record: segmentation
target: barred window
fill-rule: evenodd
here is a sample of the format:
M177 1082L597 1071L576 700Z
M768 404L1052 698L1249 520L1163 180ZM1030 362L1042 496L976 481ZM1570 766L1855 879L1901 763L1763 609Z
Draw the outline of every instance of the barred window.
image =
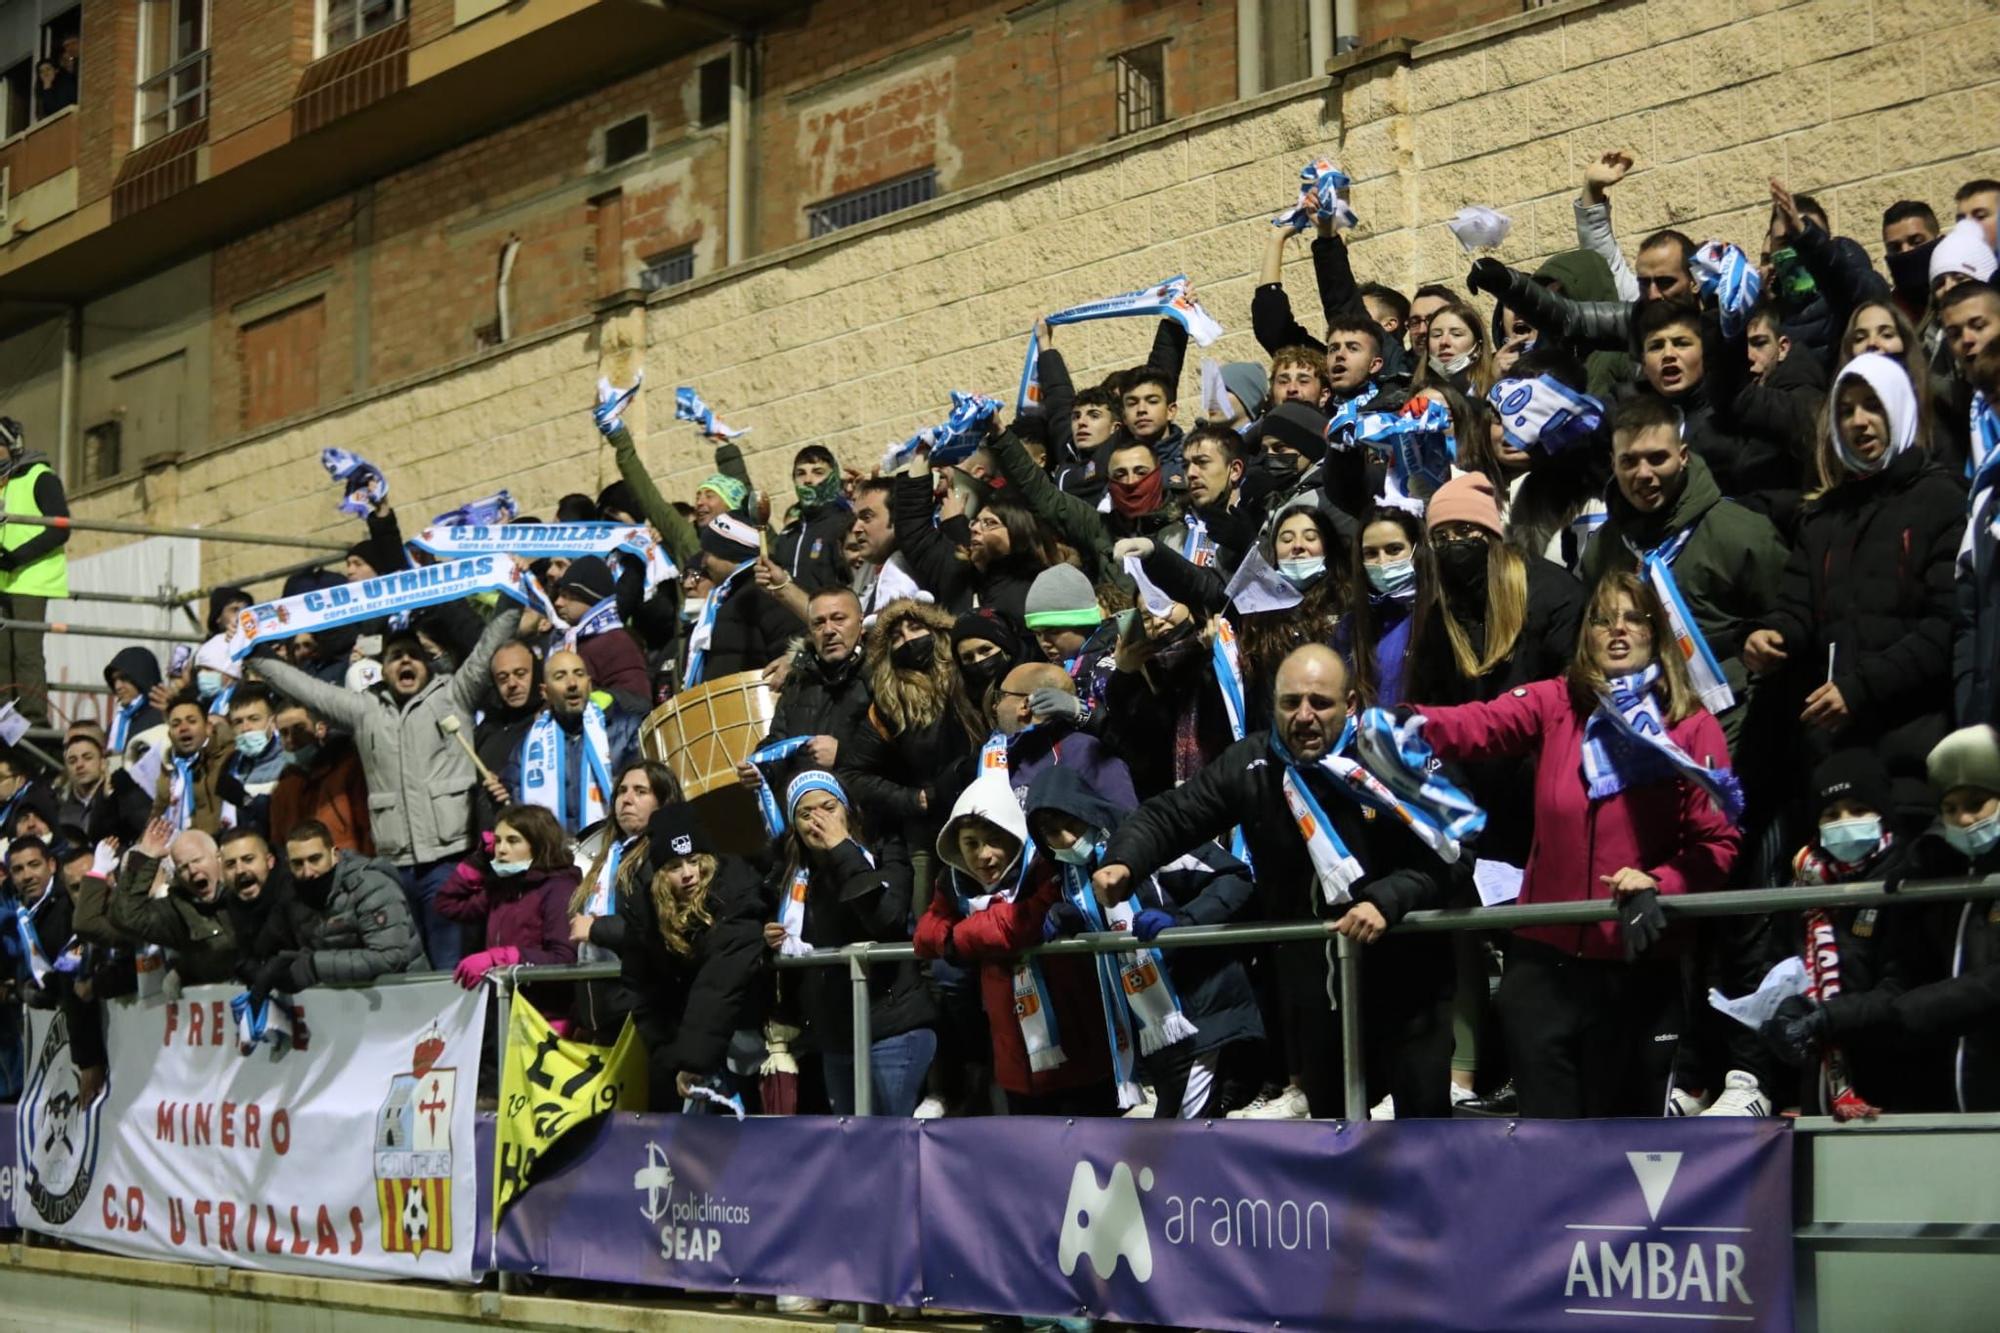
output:
M640 287L648 293L690 282L694 275L694 248L690 245L661 253L646 260L640 274Z
M1117 114L1116 135L1121 137L1159 125L1165 121L1164 57L1166 42L1159 41L1121 53L1113 57L1117 94Z
M819 237L844 228L856 225L929 201L936 196L937 173L933 167L808 206L809 235Z

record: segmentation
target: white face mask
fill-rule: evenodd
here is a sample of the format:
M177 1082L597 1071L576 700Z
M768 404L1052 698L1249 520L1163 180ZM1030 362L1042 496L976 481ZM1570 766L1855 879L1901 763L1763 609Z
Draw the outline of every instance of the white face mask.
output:
M1415 571L1413 558L1364 566L1365 572L1372 590L1376 593L1398 598L1414 593Z
M1079 838L1067 847L1052 850L1056 859L1064 864L1082 866L1090 864L1102 843L1101 837L1092 836L1087 838Z
M1323 575L1325 568L1325 556L1316 556L1282 560L1278 561L1280 574L1296 589L1302 590Z
M1440 360L1439 364L1447 373L1456 374L1466 369L1474 361L1474 351L1468 351L1456 357L1445 360Z
M1942 836L1949 845L1970 859L1977 860L2000 843L2000 811L1965 827L1947 823L1942 827Z
M1819 834L1820 846L1835 860L1850 865L1863 861L1879 849L1883 837L1882 822L1879 816L1867 815L1827 821L1820 825Z

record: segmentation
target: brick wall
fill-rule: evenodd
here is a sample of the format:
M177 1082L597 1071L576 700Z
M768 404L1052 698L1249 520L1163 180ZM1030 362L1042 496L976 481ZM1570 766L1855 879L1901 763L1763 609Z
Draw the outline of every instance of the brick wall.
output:
M613 475L586 416L599 366L622 376L636 341L651 387L630 420L669 493L685 494L710 467L706 449L664 404L672 385L692 383L733 423L749 426L752 469L778 484L798 443L821 438L854 465L872 467L885 445L939 419L953 387L1012 396L1028 327L1036 314L1186 272L1228 333L1211 355L1256 358L1247 309L1270 212L1291 200L1300 161L1329 152L1356 178L1356 272L1409 289L1430 279L1462 284L1467 263L1441 221L1468 201L1499 207L1515 220L1501 259L1524 265L1574 243L1570 207L1585 159L1611 145L1634 148L1641 165L1614 195L1616 224L1627 241L1664 224L1755 245L1763 236L1769 175L1819 195L1837 228L1875 249L1881 207L1897 197L1923 198L1947 216L1959 181L2000 172L1993 131L2000 101L2000 20L1982 0L1679 0L1553 6L1351 72L1337 92L1278 93L1026 175L987 193L973 191L865 230L771 255L651 303L641 321L563 333L183 463L172 491L159 478L82 499L79 513L347 534L313 456L325 444L357 445L393 470L399 503L425 515L507 483L532 511ZM517 205L536 188L470 157L440 162L377 187L375 292L427 280L426 264L445 264L446 242L412 249L393 283L383 267L402 227L390 202L402 190L450 194L455 217ZM629 188L622 205L655 210L662 231L711 239L720 221L700 211L719 149L664 165L650 195ZM1082 379L1132 363L1146 350L1148 330L1114 322L1061 331L1056 338ZM304 227L258 260L270 283L313 239ZM229 574L276 561L255 550L208 553ZM1310 277L1301 250L1286 279L1310 322ZM598 244L587 216L553 233L548 245ZM407 336L380 297L372 319L384 347ZM952 85L962 97L973 62L957 55ZM324 210L319 229L339 243L338 214ZM329 338L340 315L337 279L327 306ZM627 217L625 249L642 249ZM517 225L489 212L492 229Z
M313 57L315 4L303 1L280 4L216 4L211 8L210 71L212 98L209 141L217 142L289 107L301 72Z

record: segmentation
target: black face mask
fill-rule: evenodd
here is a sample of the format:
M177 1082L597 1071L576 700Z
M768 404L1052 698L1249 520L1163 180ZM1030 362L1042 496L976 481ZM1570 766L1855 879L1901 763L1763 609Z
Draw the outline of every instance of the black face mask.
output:
M1004 653L995 653L981 660L970 663L960 663L960 674L966 684L969 695L976 700L983 697L985 693L1002 675L1008 667L1008 659Z
M1482 597L1486 586L1489 550L1487 542L1482 537L1439 543L1434 548L1441 581L1454 595Z
M925 634L893 646L889 654L892 665L902 670L917 671L927 670L934 660L933 635Z
M1188 660L1200 646L1196 627L1191 620L1177 626L1165 636L1154 643L1154 660L1165 667L1173 668Z
M334 877L334 873L330 870L323 875L309 877L295 877L295 888L299 897L310 906L317 908L323 908L329 899Z
M1918 247L1886 258L1895 294L1911 306L1921 309L1929 302L1929 269L1930 259L1941 238L1937 238Z

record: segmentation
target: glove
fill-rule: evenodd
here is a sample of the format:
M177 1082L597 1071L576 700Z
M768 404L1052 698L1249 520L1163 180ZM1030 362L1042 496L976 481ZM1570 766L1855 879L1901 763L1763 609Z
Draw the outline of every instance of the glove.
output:
M1467 279L1468 288L1475 293L1483 292L1490 295L1499 295L1503 293L1508 283L1506 266L1490 256L1475 260Z
M501 946L472 954L462 959L455 971L455 979L461 987L469 990L476 989L486 974L494 968L518 966L520 962L520 951L514 946Z
M1657 890L1643 889L1625 896L1619 908L1620 925L1624 940L1626 960L1631 961L1647 951L1657 942L1666 929L1665 913L1659 908Z
M294 962L301 956L297 952L287 951L273 956L254 966L247 985L255 1003L260 1004L273 992L288 990Z
M1036 721L1061 721L1076 725L1081 723L1084 712L1082 701L1074 694L1052 687L1043 687L1031 691L1028 702L1031 712Z
M1114 545L1112 555L1120 561L1134 556L1144 560L1155 552L1155 544L1152 539L1144 537L1129 537L1118 540Z
M1175 914L1161 909L1147 908L1137 913L1132 924L1132 934L1141 941L1151 941L1165 929L1172 928L1183 924Z
M1052 940L1062 936L1071 936L1083 933L1088 929L1087 921L1073 903L1063 900L1053 904L1045 916L1043 924L1043 940Z
M119 865L119 850L115 839L106 838L98 843L93 854L93 863L88 875L102 879L112 879Z
M1807 1065L1816 1055L1827 1036L1828 1016L1824 1006L1803 996L1791 996L1781 1002L1773 1016L1758 1031L1773 1051L1791 1066Z

